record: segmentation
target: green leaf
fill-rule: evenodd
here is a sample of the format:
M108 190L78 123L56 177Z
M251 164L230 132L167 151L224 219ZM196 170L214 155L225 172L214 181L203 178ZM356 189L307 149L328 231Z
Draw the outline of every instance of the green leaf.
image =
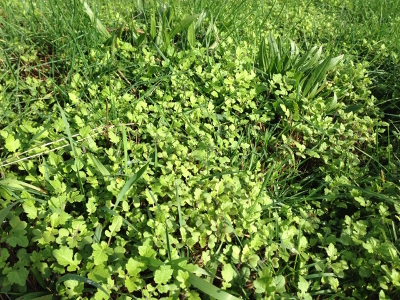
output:
M249 264L251 267L256 268L258 263L260 260L259 256L255 254L251 255L248 259Z
M151 242L150 240L146 240L143 245L138 247L138 251L140 256L150 258L154 258L156 254L156 253L152 248Z
M67 119L63 109L62 108L58 102L58 105L63 122L65 128L64 129L69 141L70 145L75 157L76 157L75 143L72 137L72 136L69 123Z
M117 144L120 142L120 137L114 133L114 132L110 130L108 134L109 134L109 138L112 143Z
M133 277L133 278L126 276L124 282L125 286L130 293L137 290L141 290L141 289L143 285L143 281L139 278Z
M238 235L232 223L226 215L227 214L222 214L223 217L225 221L225 224L228 225L234 234L238 242L243 249L243 246L241 240L240 240Z
M154 275L154 279L155 283L160 284L165 284L171 279L173 272L172 268L168 265L163 265L165 266L161 266L160 269L156 270Z
M29 243L27 237L25 236L26 232L25 230L21 231L16 230L12 229L9 234L6 240L9 245L13 247L17 247L15 246L18 245L22 247L27 247Z
M113 210L108 209L110 208L105 207L101 207L100 210L106 211L114 216L121 216ZM137 232L138 232L138 229L131 223L124 218L123 219L123 223L127 225ZM96 232L97 234L97 230L99 230L100 236L101 238L101 234L102 227L101 230L97 229L96 227Z
M52 254L56 259L59 264L63 266L68 266L67 270L70 271L74 271L77 269L80 262L77 258L73 258L73 250L66 246L60 246L60 248L55 250L53 250Z
M14 138L14 136L10 134L9 134L5 141L5 146L7 150L11 152L15 152L20 148L21 144L19 140Z
M339 280L336 278L332 277L328 277L327 279L331 287L334 291L338 291L337 290L339 286Z
M8 259L10 255L9 252L6 248L2 248L1 250L0 248L0 269L3 269L6 265L7 259Z
M333 273L318 273L316 274L310 274L303 277L306 279L310 279L326 277L335 277L337 276Z
M325 78L328 72L329 71L333 68L343 59L343 55L341 55L336 57L332 58L329 57L324 60L317 66L312 70L311 75L307 78L306 83L303 88L303 96L306 96L312 98L315 96L318 88Z
M119 232L123 223L123 219L122 217L118 215L119 216L114 216L112 222L109 227L109 230L106 231L105 234L107 237L111 237L116 235L117 232Z
M132 258L129 258L129 259L126 265L126 269L127 273L131 276L136 276L142 271L146 269L146 265L143 263Z
M307 53L298 60L295 66L296 69L299 69L300 72L304 72L308 70L317 66L321 56L322 52L322 47L318 47L314 46L316 47L311 48Z
M28 199L30 200L25 200L22 205L23 208L25 213L27 214L28 218L33 219L35 219L37 216L37 209L35 206L35 202L36 201Z
M26 286L26 282L29 272L25 267L21 267L17 269L13 268L7 275L7 278L11 284L17 284L21 286Z
M229 283L235 277L236 273L235 271L230 264L225 264L223 267L221 274L223 279L227 282Z
M284 276L280 275L279 275L275 277L274 276L273 281L276 287L276 291L279 293L284 293L286 291L285 287L286 281Z
M187 282L189 278L189 272L180 270L178 270L178 276L177 274L176 278L180 283L180 287L182 288L186 288L187 286Z
M294 121L298 121L300 120L299 111L299 107L297 103L298 102L293 102L293 119Z
M73 92L69 92L68 95L72 103L79 103L79 101L78 94L77 96L75 91Z
M10 226L11 224L12 228L9 233L6 240L9 245L13 247L17 245L21 246L22 247L27 247L29 242L26 236L26 230L23 230L26 228L27 224L26 222L20 220L19 216L14 216L10 221Z
M325 248L328 256L331 257L332 257L336 256L337 252L337 250L333 244L331 242L327 248Z
M347 106L344 110L345 113L356 112L363 108L366 105L364 104L354 104Z
M307 292L309 288L310 284L311 283L307 281L304 277L300 276L299 277L298 287L299 289L303 294Z
M99 265L108 260L108 255L111 255L113 252L113 250L109 247L107 243L103 241L101 244L95 243L96 244L92 244L93 254L92 254L94 261L95 265Z

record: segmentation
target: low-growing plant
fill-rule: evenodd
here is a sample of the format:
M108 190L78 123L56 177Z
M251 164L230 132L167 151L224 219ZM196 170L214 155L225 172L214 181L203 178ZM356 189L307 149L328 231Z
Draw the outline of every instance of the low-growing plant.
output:
M294 14L290 6L279 1L261 9L277 22L258 40L261 31L251 32L250 28L270 25L270 21L250 17L256 3L236 2L238 20L218 15L230 10L224 3L201 3L191 11L177 2L142 2L114 8L121 18L114 18L109 4L93 1L73 2L76 13L61 5L17 1L0 12L0 33L10 29L2 40L1 67L6 71L0 78L0 100L4 108L0 117L0 295L15 299L102 299L167 298L200 299L361 298L374 297L396 299L398 293L398 256L399 188L396 170L398 154L389 127L371 91L374 84L368 73L369 64L332 50L332 45L307 47L307 43L298 42L301 36L311 36L308 19ZM315 10L316 5L301 1L292 7L321 21L324 15ZM295 21L302 25L285 34L283 26ZM313 36L315 44L331 33L321 32ZM26 17L22 19L11 13L25 7ZM137 19L131 18L130 12L138 12Z

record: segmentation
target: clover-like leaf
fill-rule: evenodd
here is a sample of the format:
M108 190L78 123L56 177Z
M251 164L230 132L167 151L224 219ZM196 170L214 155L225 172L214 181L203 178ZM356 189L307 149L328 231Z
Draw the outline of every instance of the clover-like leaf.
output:
M109 137L111 142L115 144L119 143L120 139L121 138L112 131L109 131Z
M160 284L166 284L170 279L173 273L171 266L167 265L163 265L165 266L161 266L160 269L156 270L154 275L154 279L155 283Z
M130 277L126 277L124 282L126 287L130 293L131 293L136 290L140 290L143 284L142 280L140 278Z
M78 267L80 260L78 259L76 254L74 259L73 250L66 246L61 246L59 249L53 250L52 254L56 259L59 264L63 266L68 266L67 270L70 271L75 271Z
M144 244L143 245L138 247L139 255L143 257L155 257L156 253L152 248L152 246L150 240L146 240Z
M126 265L126 270L128 274L132 276L136 276L142 271L146 268L145 264L136 260L130 257Z
M279 293L283 293L287 290L285 288L286 280L285 282L285 277L281 275L279 275L275 277L274 276L273 281L276 287L276 291Z
M11 284L17 284L21 286L26 286L26 282L29 272L25 267L21 267L19 268L14 268L7 274L7 278Z
M332 258L336 258L337 250L333 244L331 242L327 248L325 248L328 256Z
M99 265L108 260L108 256L112 254L114 252L113 251L106 242L102 241L101 244L95 243L96 244L92 244L93 252L93 257L95 265Z
M299 279L298 286L299 290L303 293L306 293L308 291L310 284L311 283L307 281L304 277L300 276L299 275Z
M21 231L16 230L12 229L9 233L8 237L7 238L7 242L10 246L14 247L17 245L21 246L22 247L27 247L29 242L28 241L27 237L25 236L26 232L25 230Z
M10 220L10 225L13 227L10 231L8 235L6 240L9 245L13 247L17 245L21 246L22 247L27 247L29 242L26 236L26 232L25 227L26 229L27 223L25 222L20 220L19 216L15 216Z
M188 285L189 273L187 271L179 270L178 271L178 276L177 274L176 278L180 283L180 287L182 288L186 288Z
M4 248L3 247L0 251L0 269L3 269L5 267L6 263L7 260L10 255L8 250Z
M15 152L20 148L21 144L19 140L20 139L15 139L13 135L11 134L9 134L6 139L5 142L5 146L7 150L11 152Z
M229 264L225 264L223 267L221 274L223 278L226 282L230 282L235 276L235 272L231 265Z
M106 236L109 237L115 236L120 230L123 223L123 219L122 217L118 215L119 216L114 216L112 222L109 227L109 230L106 230L105 233Z
M30 199L26 199L22 205L24 209L24 210L27 215L29 219L35 219L37 216L37 209L35 206L35 201Z

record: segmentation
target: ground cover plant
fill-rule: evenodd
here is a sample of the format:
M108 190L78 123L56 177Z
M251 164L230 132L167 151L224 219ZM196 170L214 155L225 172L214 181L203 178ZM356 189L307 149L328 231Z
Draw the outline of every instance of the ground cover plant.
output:
M394 0L360 1L356 0L334 1L115 1L0 1L0 298L5 299L204 299L396 299L400 296L399 217L399 56L400 8Z

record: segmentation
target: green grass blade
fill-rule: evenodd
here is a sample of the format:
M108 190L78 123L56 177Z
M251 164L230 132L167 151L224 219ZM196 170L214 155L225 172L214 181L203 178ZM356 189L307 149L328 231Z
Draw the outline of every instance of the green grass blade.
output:
M345 55L339 55L341 56L334 57L330 59L327 65L325 72L329 71L333 69L335 67L343 60L344 56Z
M125 125L122 125L123 144L124 150L124 154L125 170L125 174L128 174L128 153L127 138Z
M189 273L189 275L188 282L193 286L201 291L208 296L218 300L238 300L241 298L238 298L215 286L203 279L191 273Z
M305 279L310 279L326 277L338 277L333 273L319 273L315 274L312 274L304 276Z
M5 209L1 210L0 211L0 226L1 226L5 219L7 215L13 207L19 203L21 202L19 201L12 203L8 205Z
M64 111L58 102L57 104L61 114L65 129L65 134L66 132L74 157L74 164L76 168L76 174L82 195L85 195L81 178L80 177L78 163L77 154L73 138L71 132L68 120L67 119Z
M147 265L146 266L153 268L158 268L163 265L165 265L166 264L161 261L160 260L149 257L138 257L140 258L136 258Z
M58 279L58 280L56 283L57 288L62 282L69 280L73 280L94 286L95 287L102 291L107 295L109 296L108 292L98 283L85 277L73 274L67 274Z
M95 25L98 31L104 36L108 38L110 37L110 34L105 27L98 18L95 17L93 12L86 2L87 1L80 0L84 7L84 10L85 12L89 17L91 21L91 22L95 23Z
M42 274L35 268L31 268L30 271L39 285L41 286L43 290L45 290L47 289L47 285L42 277ZM43 295L46 293L42 293Z
M100 243L103 229L103 226L100 224L98 224L95 230L95 232L93 238L94 243Z
M212 298L219 300L236 300L240 299L217 287L212 284L204 279L203 279L192 273L189 273L189 277L188 280L190 284L201 291L205 294ZM168 263L173 269L187 271L178 264L186 259L184 257L180 259L174 260ZM207 273L207 272L200 268L197 269L199 270L194 272L206 275L211 275ZM158 267L162 265L163 263L157 260L151 264ZM150 258L140 258L143 260Z
M103 176L109 176L111 175L107 168L98 160L95 156L88 152L87 154L88 158L92 161Z
M155 39L157 34L156 25L156 21L155 12L153 11L151 15L150 22L150 36L153 40Z
M178 188L178 184L176 180L175 184L176 198L178 211L178 215L180 228L181 228L185 225L184 224L182 217L180 201L179 193Z
M243 246L235 229L233 226L233 225L229 219L227 218L226 214L222 214L223 218L225 219L225 223L231 228L235 236L241 247L242 249L243 247Z
M34 292L27 294L17 298L14 300L50 300L55 299L54 295L53 294L49 294L45 292Z
M315 95L319 85L323 82L327 73L331 70L343 59L343 55L342 55L332 58L329 57L327 58L317 66L313 69L311 74L307 81L307 83L303 91L304 95L306 95L310 92L310 97L311 99Z
M261 188L254 202L250 208L249 207L250 215L254 214L253 213L253 211L258 202L260 198L261 194L267 185L267 184L270 180L272 173L275 169L276 167L276 163L274 162L273 166L271 166L267 174L265 175L263 183ZM278 167L279 169L279 166Z
M354 189L358 190L366 195L371 196L369 197L374 197L377 199L383 200L389 204L396 205L398 205L398 197L397 199L391 198L391 197L384 194L379 193L369 190L361 188L357 186L349 185L342 185L350 189Z
M23 186L34 190L39 192L43 194L47 194L48 193L44 190L40 188L30 184L24 182L19 180L11 179L7 179L7 178L0 181L0 185L7 186L11 186L15 187L22 188L21 186Z
M155 143L155 147L154 160L154 169L156 170L158 166L158 156L157 143Z
M312 49L308 51L306 55L302 56L298 61L295 66L296 70L298 67L300 72L304 72L311 68L315 67L318 63L321 55L322 53L322 47L316 48L318 47L313 47Z
M172 30L169 35L170 37L171 38L172 38L178 33L184 30L188 29L188 28L199 16L199 14L195 14L197 15L192 15L187 17L180 23L172 29Z
M196 39L195 36L195 30L194 23L192 23L188 28L188 41L190 46L193 47L195 46Z
M172 256L171 247L169 239L168 230L168 226L166 220L165 220L164 224L165 228L166 240L167 246L168 260L171 260Z
M67 136L71 147L74 154L74 156L76 156L76 152L74 140L73 140L70 128L69 123L67 119L64 111L60 105L61 104L57 103L61 114L65 129L65 132Z
M261 71L265 73L268 73L267 66L267 60L266 47L266 43L265 39L262 39L259 47L258 56L258 64Z
M141 177L146 170L149 164L150 163L146 163L137 173L130 177L130 178L125 184L120 192L117 197L117 199L113 209L115 212L115 210L118 206L119 202L121 201L123 197L127 192L133 183L134 183L141 178Z

